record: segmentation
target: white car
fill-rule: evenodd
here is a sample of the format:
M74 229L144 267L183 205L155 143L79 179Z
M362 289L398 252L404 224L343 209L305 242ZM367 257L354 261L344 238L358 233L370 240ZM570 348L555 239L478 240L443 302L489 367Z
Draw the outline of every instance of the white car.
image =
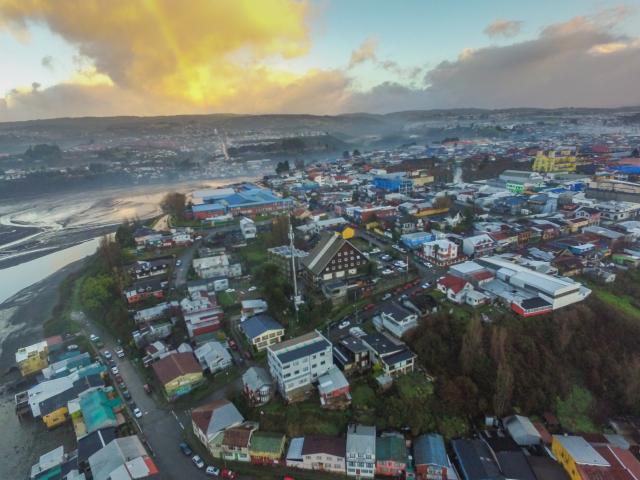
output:
M430 283L428 282L425 283L420 286L424 289L426 289L430 288Z
M384 275L390 275L394 273L394 271L389 269L386 269L381 272L383 276Z
M212 466L208 466L205 471L207 475L213 476L217 476L216 477L220 475L220 470L218 467Z
M94 342L98 339L100 338L98 336L94 334L90 334L89 338L90 340L90 341Z
M350 324L351 323L347 320L343 320L338 326L339 329L343 329L348 327Z
M204 468L205 465L203 461L199 455L196 455L192 457L192 460L194 464L195 464L197 468L201 469Z
M141 410L139 410L141 409L137 407L133 409L133 413L136 418L141 418L143 415Z
M382 297L382 301L385 301L392 297L392 294L391 293L387 293Z
M115 349L115 352L118 358L124 358L125 356L124 350L120 347L119 347Z
M111 369L112 374L115 375L119 374L119 370L117 366L113 366Z
M109 350L105 350L103 353L104 358L108 360L110 360L112 357L112 355L110 351Z
M178 259L175 264L178 268L179 267L182 265L182 261L179 259Z
M256 286L252 286L247 289L248 292L252 292L257 290L257 287ZM211 468L216 468L214 467L213 467Z
M234 293L236 290L232 288L229 288L224 291L227 293Z

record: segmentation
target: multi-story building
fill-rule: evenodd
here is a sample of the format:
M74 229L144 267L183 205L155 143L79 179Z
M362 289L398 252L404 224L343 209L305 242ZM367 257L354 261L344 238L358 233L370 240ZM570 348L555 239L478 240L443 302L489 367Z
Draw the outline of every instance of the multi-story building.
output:
M247 369L245 373L242 375L243 391L244 394L252 405L254 406L266 404L272 398L273 392L273 381L267 372L260 367L256 367L255 366Z
M365 256L359 250L337 233L327 232L321 237L318 243L302 261L304 268L305 275L312 284L317 285L323 282L329 282L335 280L343 280L361 275L368 262Z
M251 317L242 322L240 328L244 333L248 341L257 351L261 351L272 345L279 343L284 336L284 327L270 316L266 314L260 314Z
M347 430L346 453L346 468L347 476L362 478L374 478L376 467L376 426L354 425L350 425Z
M344 475L345 471L345 464L346 442L344 438L317 435L307 435L309 436L292 438L290 444L287 454L286 463L288 467L293 467L303 469L340 474Z
M288 401L293 401L303 398L309 391L316 380L333 366L332 345L324 336L317 331L313 331L301 336L282 342L267 347L269 370L276 383L279 391L283 398Z
M363 344L369 349L371 358L373 363L381 365L385 375L396 376L414 371L414 367L416 355L402 342L391 338L383 334L375 333L362 337Z
M241 233L245 240L253 239L256 237L257 231L256 226L253 220L249 219L250 218L242 217L239 223Z
M212 339L216 331L221 328L221 320L223 316L223 311L218 305L214 296L210 296L205 290L194 289L190 289L188 297L181 300L180 305L189 337L198 344Z
M48 344L46 340L29 346L18 349L15 355L15 359L22 376L27 376L39 372L48 365Z
M467 237L463 239L463 251L465 255L478 257L479 256L490 254L496 249L496 244L490 236L484 233L478 235Z
M423 255L429 260L440 265L446 265L455 261L458 256L458 245L446 239L438 239L423 244Z
M373 317L374 325L377 327L388 331L397 338L401 338L407 331L417 326L417 315L413 312L405 308L394 303L389 302L382 305L377 315Z
M576 151L575 147L563 147L558 149L545 151L543 150L537 152L533 165L532 170L536 172L554 173L559 172L575 172L577 162Z
M278 265L287 278L291 278L292 262L292 251L290 245L284 245L267 249L267 253L269 261ZM293 252L296 273L300 271L302 267L302 259L304 259L309 253L294 247Z

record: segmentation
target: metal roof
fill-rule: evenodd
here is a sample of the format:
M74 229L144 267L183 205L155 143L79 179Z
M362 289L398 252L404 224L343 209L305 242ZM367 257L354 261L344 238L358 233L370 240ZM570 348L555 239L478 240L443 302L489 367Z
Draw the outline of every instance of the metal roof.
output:
M577 464L581 465L604 466L609 466L609 464L582 436L571 436L553 435L554 440L561 444L563 447Z
M271 330L279 330L284 327L270 316L271 315L264 314L259 314L253 316L242 322L241 327L247 337L253 339Z

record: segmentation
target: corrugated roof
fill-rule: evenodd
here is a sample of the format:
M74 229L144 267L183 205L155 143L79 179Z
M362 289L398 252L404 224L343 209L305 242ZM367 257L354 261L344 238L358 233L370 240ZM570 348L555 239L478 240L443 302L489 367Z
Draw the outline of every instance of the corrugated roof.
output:
M304 443L301 450L301 455L329 454L337 457L344 458L346 453L346 440L345 438L320 435L309 435L304 438Z
M281 454L284 446L285 436L280 433L275 433L256 431L252 436L250 442L250 451L274 454Z
M202 369L192 352L185 352L183 353L175 353L153 363L153 368L156 375L158 377L162 384L166 384L179 377L188 374L202 372Z
M420 435L414 442L413 450L414 452L414 460L416 465L425 465L429 464L448 467L450 464L446 452L444 441L442 436L433 432L432 434Z
M399 463L407 463L407 451L404 439L400 436L392 435L377 437L376 440L376 461L393 461Z
M253 316L242 322L241 327L247 337L253 339L271 330L276 330L283 329L283 326L269 315L265 314L259 314Z

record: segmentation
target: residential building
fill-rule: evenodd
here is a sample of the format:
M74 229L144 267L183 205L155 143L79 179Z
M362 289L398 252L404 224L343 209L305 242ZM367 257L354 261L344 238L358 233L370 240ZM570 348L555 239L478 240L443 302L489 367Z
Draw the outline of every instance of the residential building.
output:
M440 265L447 265L456 261L458 257L458 245L446 239L438 239L422 244L423 252L423 256L430 261Z
M226 429L223 433L221 441L218 446L214 441L214 450L217 446L220 455L213 455L219 458L230 461L247 462L251 461L249 450L251 439L253 434L258 428L257 424L250 422L246 422L240 425Z
M223 253L220 254L193 259L192 264L195 272L198 277L202 279L206 279L220 277L227 277L234 278L242 275L242 268L240 263L231 264L228 255Z
M275 433L255 431L251 437L250 441L249 450L250 459L251 463L261 465L281 465L286 439L285 435L280 433Z
M29 478L31 480L56 479L61 478L63 474L69 476L64 478L83 480L85 476L79 472L78 463L78 457L70 453L65 453L63 445L56 448L40 456L38 462L31 467Z
M247 339L250 345L254 347L257 351L261 351L280 342L284 336L284 327L269 315L263 313L249 318L241 323L240 327Z
M48 365L48 352L49 350L47 341L45 340L32 345L18 349L15 355L15 360L20 372L23 377L39 372Z
M485 233L464 238L462 246L463 248L463 253L468 256L480 257L481 256L491 254L496 249L497 245L489 235Z
M253 239L256 238L257 230L254 221L246 217L240 218L239 224L240 230L245 240Z
M164 299L164 291L168 283L166 279L154 277L145 279L136 281L130 286L125 288L123 293L128 304L134 304L146 299L149 298Z
M196 348L193 352L203 370L207 370L211 373L215 373L231 367L233 363L233 360L228 350L222 343L214 341L209 341Z
M336 366L334 366L318 378L318 389L321 405L326 408L345 408L351 403L350 386L347 380L341 370Z
M434 433L418 436L413 443L413 456L417 480L458 480L457 475L446 452L445 444L441 435Z
M353 373L360 373L369 370L371 366L369 351L360 339L350 335L340 339L333 347L333 355L335 363L347 376Z
M418 318L416 314L409 310L392 302L387 302L378 310L378 314L373 319L374 324L377 328L386 330L397 338L401 338L408 331L416 327Z
M257 406L265 404L270 401L273 395L273 382L267 371L259 367L254 366L247 369L246 371L242 376L243 392L253 406Z
M194 356L190 351L183 353L173 353L153 363L153 369L156 376L163 387L165 396L171 401L180 396L187 394L194 388L200 385L203 381L203 373L202 368Z
M79 394L78 398L73 400L68 403L69 413L73 423L75 433L77 438L108 428L115 428L126 421L120 413L124 408L124 404L120 396L110 386L108 389L102 388L97 388L88 390Z
M207 291L197 288L190 288L188 297L184 298L180 301L180 308L182 312L186 328L190 338L197 344L205 342L213 339L216 333L221 327L221 321L224 314L222 308L218 306L217 301L214 295L210 295Z
M153 478L160 473L153 460L147 453L138 436L130 436L117 438L112 441L89 457L88 461L92 475L93 480L108 480L119 479L128 480Z
M276 264L287 278L291 278L292 264L292 248L288 245L284 245L282 246L274 247L267 249L267 255L270 262ZM293 252L296 273L300 272L302 268L302 261L309 253L294 247Z
M576 151L575 147L561 147L561 148L550 150L541 150L537 152L532 168L534 172L554 173L559 172L575 172L577 163Z
M611 464L582 437L576 436L553 435L551 449L558 462L562 465L572 480L589 480L596 477L591 477L589 472L598 471L601 473L601 478L610 478L611 474L607 477L606 473L610 470Z
M225 399L220 399L206 404L192 410L191 415L193 432L203 445L216 457L220 457L219 446L222 440L222 436L225 430L241 425L245 420L234 404Z
M307 278L312 284L317 285L323 282L329 282L333 280L343 280L358 276L362 273L368 262L365 256L347 240L337 233L329 232L325 232L321 237L318 243L302 261L304 272Z
M325 373L333 366L332 345L324 336L317 331L313 331L301 336L272 345L267 347L270 373L276 382L279 392L286 401L293 401L305 396L319 377Z
M127 272L132 279L140 280L146 278L162 275L166 275L171 267L173 266L173 259L169 257L159 258L143 261L138 261L127 267Z
M349 426L347 430L346 451L346 470L347 476L362 478L374 478L376 469L376 427L355 424Z
M369 350L371 359L373 363L382 365L383 374L393 377L408 373L413 371L415 362L416 355L403 343L399 340L395 340L381 333L367 334L362 339L363 343Z
M503 476L492 452L488 445L482 439L465 439L452 440L451 445L457 459L461 475L463 480L506 480Z
M395 477L401 477L405 475L409 459L404 437L400 434L384 434L376 438L376 467L375 471L376 475Z
M529 419L529 418L519 415L512 415L514 416L507 417L502 420L503 424L515 442L520 446L530 446L539 445L542 441L540 433Z
M319 435L308 435L304 437L299 437L291 439L286 462L287 466L303 469L339 474L343 475L346 471L346 464L345 460L346 452L346 439L342 438Z
M266 301L261 299L251 299L247 300L241 300L241 314L243 318L249 317L267 312L268 308L268 305Z
M467 293L473 291L473 287L471 283L462 278L448 274L437 280L436 286L438 290L446 295L447 299L455 303L460 304L464 303Z

